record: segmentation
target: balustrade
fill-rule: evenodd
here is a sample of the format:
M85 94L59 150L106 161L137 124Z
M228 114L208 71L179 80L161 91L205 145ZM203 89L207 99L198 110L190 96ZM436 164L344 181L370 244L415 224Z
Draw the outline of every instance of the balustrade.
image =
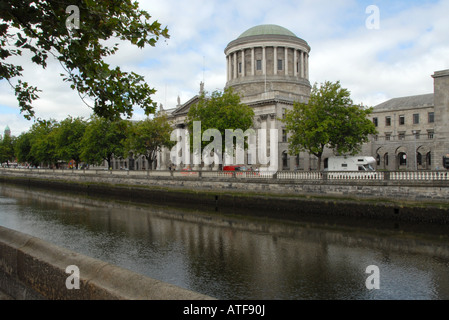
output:
M445 171L395 171L385 172L381 171L371 172L338 172L298 171L280 171L276 172L260 171L165 171L155 170L151 171L145 170L138 171L130 170L84 169L52 169L6 168L1 168L0 172L16 172L46 174L50 173L66 175L92 174L101 175L119 175L157 177L183 177L222 178L249 179L266 179L289 180L363 180L384 181L382 180L399 181L449 181L449 172Z

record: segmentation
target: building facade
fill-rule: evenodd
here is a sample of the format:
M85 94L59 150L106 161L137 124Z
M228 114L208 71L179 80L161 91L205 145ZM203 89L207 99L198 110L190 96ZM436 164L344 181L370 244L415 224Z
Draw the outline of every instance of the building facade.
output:
M434 93L412 96L391 99L374 107L374 110L370 117L378 130L378 134L372 138L370 143L364 146L364 152L376 158L378 169L393 170L438 170L447 168L446 158L449 158L449 130L447 125L449 120L449 70L436 71L432 76L434 81Z
M302 164L306 165L304 158L300 162L300 155L292 157L288 154L287 132L281 120L286 110L292 109L294 101L307 102L311 91L311 85L309 81L309 56L311 49L307 42L285 28L275 25L261 25L249 29L241 34L238 38L230 42L224 51L227 65L227 80L226 87L231 87L242 96L241 102L253 108L255 114L254 129L278 129L278 170L291 170L297 168ZM307 164L311 158L307 156Z
M311 49L307 42L285 28L275 25L261 25L249 29L228 44L224 51L226 62L226 88L231 87L242 96L241 102L253 108L255 114L253 129L278 129L278 170L314 170L318 168L317 158L305 152L295 155L288 154L287 132L281 119L286 110L291 109L295 101L307 103L311 90L311 85L309 81L309 56ZM377 169L386 170L445 170L449 165L449 128L447 124L449 120L449 70L436 71L432 76L434 81L434 93L392 99L374 107L370 117L379 133L372 137L369 143L364 144L360 155L371 156L377 159ZM179 99L176 108L165 110L176 128L185 128L185 120L190 107L196 103L203 90L202 83L199 94L182 104ZM155 169L166 170L174 160L170 158L170 150L165 150L159 154ZM334 153L330 150L325 150L322 157L323 162ZM190 165L180 164L177 169ZM245 162L255 163L246 157ZM145 169L145 162L139 165Z
M253 108L255 114L253 126L254 129L278 129L278 158L279 170L292 170L301 166L310 167L309 162L316 164L315 157L296 156L291 157L288 153L287 133L283 124L279 119L283 117L285 111L292 108L295 101L307 102L311 91L311 85L309 81L309 54L311 49L307 42L285 28L275 25L261 25L249 29L241 34L238 38L230 42L224 50L227 69L227 80L225 88L231 87L241 95L241 102ZM176 108L165 110L177 128L184 128L186 117L190 107L198 101L199 94L183 104L178 101ZM158 159L158 169L166 169L169 163L174 162L170 157L169 151L165 150ZM261 166L253 159L248 159L246 153L245 164L250 163L256 166ZM181 168L185 166L181 164Z

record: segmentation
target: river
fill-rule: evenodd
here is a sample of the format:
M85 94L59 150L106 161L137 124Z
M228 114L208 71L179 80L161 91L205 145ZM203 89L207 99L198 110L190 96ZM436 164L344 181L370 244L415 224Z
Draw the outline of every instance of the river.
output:
M220 299L228 300L269 299L295 300L299 299L368 300L424 299L428 300L449 299L449 250L448 233L445 226L416 228L419 232L406 231L391 222L391 228L346 226L337 224L314 223L310 220L293 222L279 221L199 209L137 204L111 199L102 199L35 188L21 187L0 183L0 225L32 235L65 248L141 273L147 276ZM374 266L378 270L372 271L369 266Z

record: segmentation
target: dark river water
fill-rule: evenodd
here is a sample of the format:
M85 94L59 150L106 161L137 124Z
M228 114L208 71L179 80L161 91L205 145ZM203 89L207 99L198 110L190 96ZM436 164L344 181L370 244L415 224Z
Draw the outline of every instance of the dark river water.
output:
M432 228L419 228L419 233L405 231L399 227L386 228L315 224L311 222L278 222L234 215L165 206L140 205L115 201L111 199L97 199L40 189L30 189L0 183L0 225L23 232L77 252L105 261L166 282L220 299L281 299L286 300L305 299L360 300L383 299L449 299L449 235L444 227ZM369 266L377 267L378 272L366 271ZM366 283L379 285L373 288Z

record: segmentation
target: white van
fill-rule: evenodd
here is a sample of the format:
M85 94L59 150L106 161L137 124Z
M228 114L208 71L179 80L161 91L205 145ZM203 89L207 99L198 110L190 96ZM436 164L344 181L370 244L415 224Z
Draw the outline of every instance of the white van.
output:
M345 156L341 156L339 157L331 157L327 159L327 164L325 160L324 170L327 171L375 171L376 160L372 157L360 156L361 157Z

